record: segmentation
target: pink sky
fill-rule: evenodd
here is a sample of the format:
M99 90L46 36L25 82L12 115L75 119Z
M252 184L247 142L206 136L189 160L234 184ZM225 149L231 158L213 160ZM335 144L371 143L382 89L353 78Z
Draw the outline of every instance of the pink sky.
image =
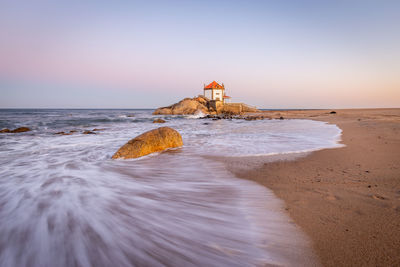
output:
M399 31L398 4L384 7L377 3L368 5L355 2L347 6L328 6L307 1L297 6L289 5L290 1L284 1L280 4L254 1L246 4L216 5L213 10L220 20L205 12L209 9L206 3L162 6L162 3L103 6L84 5L74 2L67 6L47 3L35 6L10 3L0 14L0 91L4 97L0 101L0 107L61 107L150 108L170 104L184 97L189 97L202 93L202 85L213 80L223 82L234 101L246 102L262 108L338 108L361 107L400 107L400 36Z

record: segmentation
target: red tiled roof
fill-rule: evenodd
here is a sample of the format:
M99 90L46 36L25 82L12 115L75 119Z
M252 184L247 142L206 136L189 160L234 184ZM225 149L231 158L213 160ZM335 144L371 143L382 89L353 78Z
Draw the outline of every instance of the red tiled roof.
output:
M224 89L224 86L223 86L219 84L215 81L214 81L208 85L203 88L206 89Z

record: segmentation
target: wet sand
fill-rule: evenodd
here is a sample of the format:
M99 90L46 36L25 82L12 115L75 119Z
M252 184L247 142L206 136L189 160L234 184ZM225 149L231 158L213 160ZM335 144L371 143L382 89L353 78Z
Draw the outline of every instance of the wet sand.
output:
M353 110L335 110L337 114L330 114L330 110L284 111L264 112L264 114L273 118L301 118L318 120L336 124L343 130L342 141L345 147L318 151L303 155L295 155L289 160L284 157L272 162L269 158L258 157L224 160L229 169L239 177L255 181L269 188L280 198L285 201L287 212L312 240L314 249L324 266L400 266L400 109L355 109Z

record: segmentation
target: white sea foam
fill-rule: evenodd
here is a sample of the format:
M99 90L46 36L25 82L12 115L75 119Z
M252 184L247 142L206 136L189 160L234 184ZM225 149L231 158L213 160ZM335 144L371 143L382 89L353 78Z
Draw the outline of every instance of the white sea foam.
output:
M0 266L122 266L141 265L160 266L164 265L185 266L254 266L272 264L287 266L317 264L311 252L307 238L293 225L282 211L282 205L269 190L249 181L236 179L219 163L203 157L203 155L242 156L308 151L339 146L340 129L333 125L306 120L263 121L221 120L217 121L166 116L166 125L177 129L182 135L185 144L183 148L142 158L138 160L110 160L111 155L128 140L145 131L159 126L152 123L153 118L149 111L81 111L68 110L64 111L14 111L1 113L3 127L12 128L29 122L34 132L0 135L0 250ZM80 130L105 127L98 135L77 134L65 136L53 135L57 131ZM135 121L120 116L135 113Z
M187 115L186 118L194 119L199 118L201 118L205 116L205 115L201 110L197 110L193 115Z

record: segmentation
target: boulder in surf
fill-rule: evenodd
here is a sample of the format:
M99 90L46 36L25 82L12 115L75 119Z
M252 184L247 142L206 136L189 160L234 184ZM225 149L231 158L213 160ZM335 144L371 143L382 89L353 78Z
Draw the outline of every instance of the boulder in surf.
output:
M112 159L117 159L121 158L125 159L141 157L152 153L159 152L163 151L169 148L181 147L183 143L181 135L175 130L169 127L162 127L146 132L134 138L129 141L118 150L112 157Z

